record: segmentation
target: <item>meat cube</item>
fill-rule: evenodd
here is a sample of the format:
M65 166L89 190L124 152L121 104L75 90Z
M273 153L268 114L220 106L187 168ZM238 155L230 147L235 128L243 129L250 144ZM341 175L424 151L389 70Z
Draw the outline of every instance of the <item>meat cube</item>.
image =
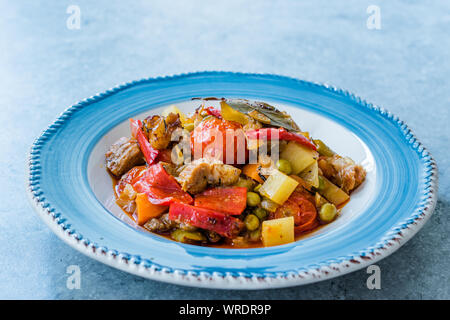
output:
M143 155L136 140L130 138L122 137L110 147L109 151L105 154L106 158L106 164L111 173L117 177L119 177L135 166L145 163Z
M214 162L203 159L199 159L189 164L184 167L176 178L183 190L193 194L201 193L206 188L208 184L217 186L226 185L231 185L237 182L240 176L241 170L230 165L224 164L221 162Z
M351 159L347 157L342 157L338 155L335 155L331 157L320 157L318 164L324 176L334 183L340 187L347 193L349 193L355 189L365 180L366 172L362 166L356 163Z
M210 174L208 177L208 183L212 185L222 186L223 185L231 185L237 182L240 176L241 170L231 165L224 164L220 163L212 164Z
M210 174L211 169L209 164L204 162L194 163L186 165L179 175L176 179L181 186L183 190L191 193L196 194L202 192L206 187L208 183L208 177Z

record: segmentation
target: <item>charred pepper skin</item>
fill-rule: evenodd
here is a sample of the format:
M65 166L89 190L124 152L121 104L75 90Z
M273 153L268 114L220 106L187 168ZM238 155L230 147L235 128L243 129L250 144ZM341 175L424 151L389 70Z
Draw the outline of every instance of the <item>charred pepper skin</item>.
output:
M175 202L170 205L169 214L169 219L179 222L186 223L193 226L215 232L223 237L232 238L236 237L243 228L244 226L243 222L239 219L223 213L207 209L197 207L177 202Z

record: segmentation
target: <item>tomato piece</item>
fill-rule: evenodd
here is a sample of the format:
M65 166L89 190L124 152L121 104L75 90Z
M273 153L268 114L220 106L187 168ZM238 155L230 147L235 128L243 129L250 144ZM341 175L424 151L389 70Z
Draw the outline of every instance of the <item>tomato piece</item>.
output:
M270 214L269 218L274 219L292 216L294 217L294 223L295 225L294 230L296 234L313 229L315 227L318 225L317 216L317 211L315 206L313 202L305 195L298 192L294 192L284 204L278 208L275 212Z
M200 158L208 156L221 160L225 163L230 164L244 164L247 157L246 140L245 134L240 123L219 119L215 117L212 117L201 122L191 133L191 148L194 158ZM228 149L229 155L226 154ZM227 136L230 138L227 141Z
M132 185L136 192L140 193L144 193L147 195L150 202L157 205L168 205L173 202L178 201L186 203L192 203L193 201L192 197L187 192L183 191L181 187L175 179L175 178L167 173L162 165L158 163L149 167L141 177Z
M230 187L226 188L215 188L209 189L195 196L194 202L194 206L208 209L222 212L227 213L233 215L240 215L244 211L246 207L247 197L247 188L243 187Z
M228 238L232 238L238 235L243 226L243 222L240 220L230 215L212 210L201 208L178 202L175 202L170 205L169 212L169 219L188 224L200 228L216 232L220 235Z
M121 178L116 186L116 192L119 196L122 193L126 185L129 184L133 185L139 177L147 167L145 166L136 166L131 169L126 173Z

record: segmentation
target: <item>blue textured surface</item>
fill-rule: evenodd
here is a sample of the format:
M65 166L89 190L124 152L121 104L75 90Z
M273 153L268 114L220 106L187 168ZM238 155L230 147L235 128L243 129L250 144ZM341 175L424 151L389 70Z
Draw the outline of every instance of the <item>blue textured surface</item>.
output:
M278 8L262 0L242 11L243 2L228 2L219 8L176 3L167 8L162 2L140 3L133 8L106 3L93 5L87 2L79 2L82 13L81 30L65 29L66 4L60 3L50 6L36 2L2 4L1 36L1 96L3 136L0 140L3 152L1 160L3 201L0 229L1 249L0 296L20 298L336 298L449 298L448 271L449 253L448 230L449 191L447 148L449 141L448 118L448 75L449 27L448 4L424 6L413 2L382 4L382 30L367 30L365 26L367 3L347 2L343 5L286 3ZM336 279L303 287L279 290L252 292L219 291L185 288L141 279L110 268L85 257L58 240L40 221L26 203L23 190L25 154L34 137L68 105L120 82L145 77L200 70L219 69L254 72L272 72L320 82L328 82L347 89L392 111L407 123L435 157L440 170L440 200L435 213L422 231L395 254L379 263L382 271L382 291L369 291L365 285L367 274L361 271ZM83 289L71 291L66 288L66 267L72 264L81 265Z

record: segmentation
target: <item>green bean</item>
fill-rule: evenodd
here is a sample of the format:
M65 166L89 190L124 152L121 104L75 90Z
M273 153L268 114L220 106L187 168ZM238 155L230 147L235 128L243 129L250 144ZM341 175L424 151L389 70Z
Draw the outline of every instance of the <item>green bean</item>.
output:
M260 223L258 217L252 214L248 214L244 221L244 222L246 226L247 230L251 231L256 230L259 226Z
M324 142L318 139L317 140L313 140L317 147L317 151L318 151L320 155L324 156L331 157L336 153L330 149Z
M337 212L337 210L334 204L328 203L326 203L320 207L319 217L322 222L328 223L334 220L336 216Z
M247 205L250 206L254 207L260 204L261 200L260 196L257 193L253 192L247 192Z
M276 162L276 166L278 170L288 175L292 173L292 167L289 161L284 159L280 159Z
M257 216L260 220L264 220L267 217L268 213L265 209L261 208L258 207L253 210L253 214Z

